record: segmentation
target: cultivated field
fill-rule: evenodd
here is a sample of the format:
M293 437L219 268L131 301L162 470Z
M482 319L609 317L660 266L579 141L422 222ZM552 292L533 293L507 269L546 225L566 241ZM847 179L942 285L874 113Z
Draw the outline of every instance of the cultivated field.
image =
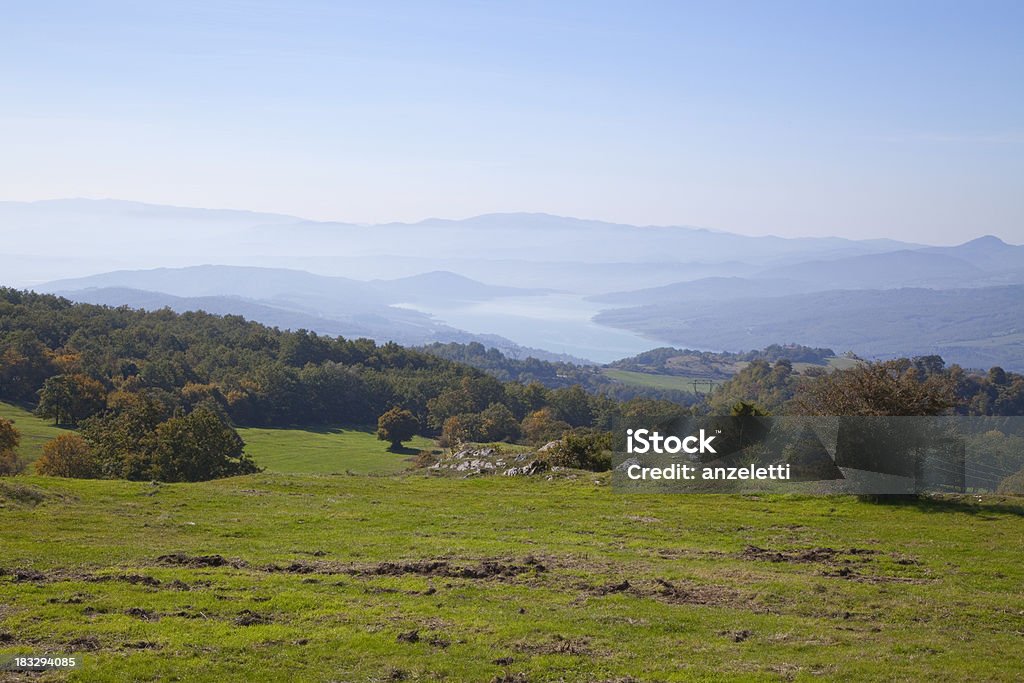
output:
M441 478L412 473L391 476L268 473L198 484L159 484L22 477L0 481L0 653L80 653L85 667L73 674L49 674L24 680L539 681L799 680L1017 680L1024 669L1023 510L1013 498L876 505L847 498L704 496L622 496L609 491L606 475L582 474L574 480L534 478ZM363 432L295 433L296 468L315 469L318 451L336 472L392 469L397 456L385 453ZM277 462L269 469L288 470L289 434L274 432ZM340 464L319 437L352 447Z

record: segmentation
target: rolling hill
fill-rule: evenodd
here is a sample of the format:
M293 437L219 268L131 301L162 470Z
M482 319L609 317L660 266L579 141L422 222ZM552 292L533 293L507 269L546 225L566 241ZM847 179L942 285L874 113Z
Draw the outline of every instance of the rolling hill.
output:
M914 289L829 291L769 298L700 303L667 303L606 311L597 317L598 322L643 332L654 338L671 340L678 345L732 351L760 348L783 341L833 348L840 352L851 349L862 355L882 358L935 354L963 366L985 368L995 365L1018 371L1024 369L1024 285L944 290Z

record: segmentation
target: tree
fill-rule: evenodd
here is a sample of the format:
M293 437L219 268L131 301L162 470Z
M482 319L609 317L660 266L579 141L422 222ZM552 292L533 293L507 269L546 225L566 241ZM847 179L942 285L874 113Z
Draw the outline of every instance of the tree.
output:
M954 386L948 375L935 373L924 378L913 362L907 359L866 363L846 370L839 370L815 378L800 390L794 401L796 413L806 415L857 416L932 416L944 414L954 405Z
M554 449L549 457L550 464L557 466L594 471L606 471L611 469L611 456L605 452L612 448L613 434L609 432L602 432L584 429L571 431L564 436L560 444Z
M193 482L254 473L260 470L244 452L244 442L232 427L222 422L216 413L204 407L200 407L187 415L169 419L156 427L155 442L151 460L151 476L157 480L171 482Z
M796 384L792 363L784 359L776 362L774 366L763 360L754 360L728 380L714 390L707 399L713 415L729 415L738 401L756 406L762 411L774 413L782 413L783 404L792 398Z
M16 449L20 443L21 434L14 426L13 422L4 418L0 418L0 452L8 451L12 451Z
M463 444L473 440L473 430L475 426L470 419L468 424L466 418L476 418L471 414L463 416L451 416L445 420L438 442L440 446L453 449L459 448Z
M515 439L520 434L520 426L511 410L502 403L493 403L480 414L482 439L489 442L511 440Z
M77 424L79 420L86 418L103 410L106 404L106 391L100 382L86 375L76 374L74 375L57 375L47 379L39 393L39 401L36 412L40 417L53 418L56 424Z
M35 462L35 469L38 474L50 476L76 478L96 478L100 476L100 468L95 456L85 439L77 434L62 434L44 444L42 456Z
M26 467L26 462L17 454L16 449L20 442L20 432L16 429L11 421L0 418L0 476L13 476L21 473Z
M569 423L556 419L550 408L544 408L527 415L522 422L522 432L526 440L531 444L540 445L561 438L563 434L571 428Z
M393 451L400 450L402 442L407 441L414 436L419 427L419 422L411 411L394 407L378 417L377 439L391 443L389 449Z
M27 462L14 451L0 451L0 476L14 476L22 473L27 467Z

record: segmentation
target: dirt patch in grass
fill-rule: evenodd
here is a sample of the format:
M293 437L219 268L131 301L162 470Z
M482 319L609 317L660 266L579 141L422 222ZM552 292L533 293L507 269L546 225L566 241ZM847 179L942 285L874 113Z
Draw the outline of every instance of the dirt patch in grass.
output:
M72 652L93 652L101 649L101 642L96 636L88 635L78 637L68 642L68 646L70 647Z
M753 609L753 604L738 591L725 586L705 584L697 584L686 581L671 581L661 578L655 578L652 583L647 581L634 583L624 580L599 586L584 586L586 593L591 596L604 596L616 594L625 594L643 598L651 598L671 604L726 606L744 605Z
M136 574L123 574L119 575L96 575L84 577L86 581L95 582L122 581L134 585L142 585L152 587L158 587L162 585L162 582L154 577Z
M547 571L547 567L534 558L529 557L520 562L495 559L484 560L472 565L455 565L446 560L432 560L405 562L385 562L365 567L350 568L346 573L356 576L400 576L410 574L429 577L458 578L478 580L496 578L503 579L512 578L525 573L542 573Z
M835 563L839 562L850 563L856 561L865 562L868 556L877 554L876 550L860 548L851 548L844 550L825 547L791 550L772 550L750 545L746 547L740 554L741 559L775 562L796 563ZM860 558L857 560L851 559L854 557Z
M722 606L738 604L742 601L740 593L730 588L714 585L695 584L688 582L671 582L661 578L655 578L656 588L647 594L664 602L676 604Z
M396 638L396 642L405 643L416 643L420 641L419 630L412 630L405 632L399 633Z
M42 582L47 580L48 576L43 572L27 568L20 568L9 570L0 568L0 576L10 576L14 582Z
M125 610L125 614L145 621L157 621L159 618L153 611L138 607L133 607Z
M195 568L221 567L228 566L235 568L244 568L248 566L243 560L229 560L218 554L206 555L190 555L183 553L173 553L160 556L156 559L157 563L165 565Z
M516 651L534 655L546 655L557 654L587 656L596 656L601 653L595 651L591 646L588 638L569 638L559 635L555 635L549 640L538 642L521 641L513 645Z
M248 626L270 624L273 620L269 615L257 613L250 610L243 610L232 622L237 626Z

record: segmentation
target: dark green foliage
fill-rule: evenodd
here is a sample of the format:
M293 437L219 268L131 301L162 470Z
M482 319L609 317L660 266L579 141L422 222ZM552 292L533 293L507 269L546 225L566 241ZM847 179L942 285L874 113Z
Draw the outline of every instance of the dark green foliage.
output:
M638 372L685 376L706 376L710 378L726 378L732 374L733 367L736 363L759 361L771 363L781 360L819 364L836 355L832 349L808 347L796 344L771 344L764 349L739 353L703 351L662 347L654 349L608 364L609 367Z
M729 415L736 404L740 402L751 404L763 413L784 414L784 405L794 397L797 386L797 378L793 372L792 362L784 360L776 361L774 366L763 360L755 360L714 391L707 400L713 414L722 415Z
M611 457L609 452L612 447L614 438L612 433L592 430L575 430L565 434L558 446L554 448L548 458L551 465L594 471L606 471L611 469Z
M40 417L53 418L55 424L63 424L76 425L79 421L104 410L106 402L106 390L102 383L86 375L78 374L61 374L46 379L39 393L39 400L36 412Z
M391 450L398 450L401 446L401 442L407 441L413 437L419 427L419 422L411 411L395 407L380 415L378 419L377 436L379 440L390 442Z
M165 407L152 396L146 394L127 398L119 409L91 419L83 424L82 433L94 453L103 476L135 480L186 481L200 481L255 472L259 469L243 452L244 445L237 432L212 409L202 406L185 415L167 416Z
M185 416L172 418L158 425L154 435L154 445L148 474L154 479L167 482L198 481L255 473L259 470L250 459L243 454L244 443L235 430L222 422L214 412L204 408L199 408Z

